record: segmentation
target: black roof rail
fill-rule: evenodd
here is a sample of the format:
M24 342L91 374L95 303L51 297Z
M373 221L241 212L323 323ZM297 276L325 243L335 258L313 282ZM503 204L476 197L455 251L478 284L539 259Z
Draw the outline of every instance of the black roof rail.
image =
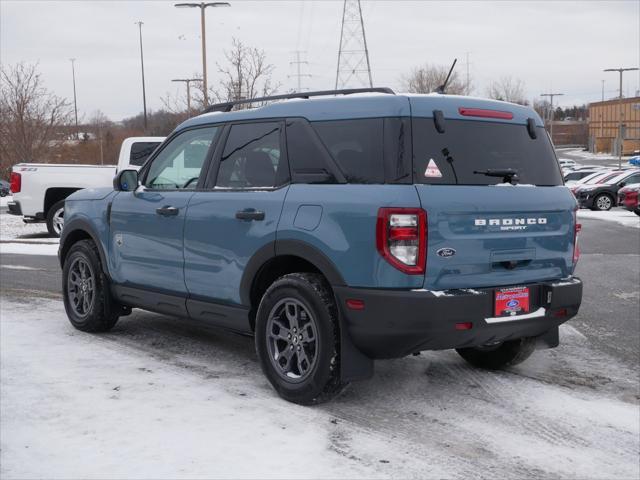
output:
M311 97L322 96L341 95L345 95L361 93L382 93L395 95L395 93L391 88L385 87L376 87L372 88L362 88L305 92L301 92L263 97L214 104L206 108L203 113L216 112L229 112L237 105L279 100L293 99L298 98L307 99Z

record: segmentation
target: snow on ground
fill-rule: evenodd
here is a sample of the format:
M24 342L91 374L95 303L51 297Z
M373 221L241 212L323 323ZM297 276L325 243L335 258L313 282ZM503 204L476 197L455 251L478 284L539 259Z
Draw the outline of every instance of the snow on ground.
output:
M608 211L594 211L583 209L578 210L578 219L592 219L610 221L629 227L640 228L640 217L634 213L623 209L616 208Z
M199 323L136 311L129 317L123 318L110 334L92 335L76 331L68 324L60 300L23 299L5 296L0 299L1 345L0 476L4 478L250 478L445 478L549 478L639 478L640 415L637 371L592 348L588 340L569 325L561 328L561 348L536 352L528 362L508 372L486 372L469 367L454 352L432 352L404 359L376 362L376 375L370 381L355 383L336 401L317 407L301 407L279 400L259 370L251 339L222 333Z
M613 160L618 160L618 157L607 153L594 153L580 149L558 149L559 154L565 153L569 154L573 156L582 158L586 160L602 161ZM622 159L623 164L628 163L628 157L623 156Z
M13 215L3 212L0 216L0 241L13 241L37 243L59 243L59 239L55 238L50 238L45 223L37 223L25 224L20 216Z

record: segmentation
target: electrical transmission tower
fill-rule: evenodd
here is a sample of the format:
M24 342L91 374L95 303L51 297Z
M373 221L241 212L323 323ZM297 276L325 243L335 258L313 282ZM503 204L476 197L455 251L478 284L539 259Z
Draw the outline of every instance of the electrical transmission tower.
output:
M339 52L335 88L360 87L373 87L372 78L360 0L344 0Z
M308 65L308 61L304 60L301 60L301 53L307 53L302 51L298 50L294 52L296 60L290 62L290 65L295 65L296 70L296 74L287 76L288 78L295 77L297 78L297 92L303 91L302 82L302 78L306 77L311 79L312 75L303 73L301 71L301 65Z

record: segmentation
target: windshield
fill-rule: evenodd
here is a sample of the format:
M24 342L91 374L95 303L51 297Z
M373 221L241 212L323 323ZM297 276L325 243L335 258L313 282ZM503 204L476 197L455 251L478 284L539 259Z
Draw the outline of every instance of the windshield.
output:
M511 170L517 173L520 183L547 186L563 185L562 176L551 144L543 127L537 127L536 139L531 138L525 125L510 124L494 122L446 119L444 123L444 133L440 133L436 130L433 118L414 118L413 124L415 183L437 184L490 185L503 183L504 179L502 175L492 175L499 171Z

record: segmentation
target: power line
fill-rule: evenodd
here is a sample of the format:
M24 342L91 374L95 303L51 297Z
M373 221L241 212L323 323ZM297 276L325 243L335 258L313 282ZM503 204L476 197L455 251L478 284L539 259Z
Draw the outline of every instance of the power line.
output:
M370 63L360 0L344 0L337 69L335 89L352 87L373 86Z

